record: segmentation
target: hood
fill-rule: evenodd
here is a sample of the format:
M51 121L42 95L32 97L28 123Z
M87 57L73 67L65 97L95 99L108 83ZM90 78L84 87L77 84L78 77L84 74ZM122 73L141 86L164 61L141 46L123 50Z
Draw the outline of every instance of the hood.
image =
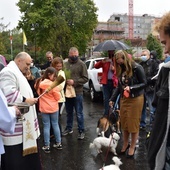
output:
M152 59L156 59L157 57L157 52L153 50L150 52L150 55Z
M53 82L52 81L48 79L45 79L40 83L39 88L46 90L44 89L47 89Z

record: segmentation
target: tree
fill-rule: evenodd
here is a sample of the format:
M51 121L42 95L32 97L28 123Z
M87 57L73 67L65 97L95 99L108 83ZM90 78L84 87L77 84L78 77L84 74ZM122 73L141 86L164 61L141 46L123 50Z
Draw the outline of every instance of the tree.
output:
M149 34L147 38L147 42L146 46L148 50L152 51L153 50L157 52L158 59L162 59L163 57L163 50L160 42L156 37L151 34Z
M18 4L17 4L22 14L22 18L19 22L18 28L22 28L27 34L27 39L35 43L36 38L36 44L45 52L51 50L56 55L61 55L65 58L68 53L68 49L72 46L78 47L80 54L85 53L88 43L90 40L93 33L93 29L97 26L97 13L96 15L97 8L92 0L44 0L46 1L38 0L19 0Z

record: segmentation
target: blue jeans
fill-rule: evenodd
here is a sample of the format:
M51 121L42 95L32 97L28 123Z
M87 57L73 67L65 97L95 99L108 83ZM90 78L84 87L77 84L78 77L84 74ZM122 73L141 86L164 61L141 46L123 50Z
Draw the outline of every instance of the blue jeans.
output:
M66 129L71 130L72 130L73 126L74 110L74 108L76 113L77 119L78 129L79 133L84 132L84 122L83 107L83 95L81 94L76 94L76 97L74 98L66 98L65 106L67 114L67 124Z
M155 108L152 106L153 96L154 95L152 91L151 93L145 93L145 97L144 104L142 112L141 120L140 125L141 126L145 127L146 125L146 101L147 101L149 109L150 115L150 120L149 124L152 125L154 120L154 118Z
M142 112L140 124L140 127L146 127L146 98L144 95L144 102Z
M61 143L61 136L59 127L58 122L58 118L59 112L57 111L58 112L48 114L44 113L41 113L42 117L43 126L44 142L45 146L50 145L50 125L52 124L53 131L55 138L55 139L57 143Z
M104 115L108 115L109 113L109 107L110 109L109 104L109 100L113 92L114 86L113 85L113 81L112 80L108 80L108 83L107 84L103 84L103 92L102 90L103 94L104 106Z
M152 93L146 93L146 100L147 100L150 113L150 125L153 124L154 119L155 109L152 105L153 98L154 92Z

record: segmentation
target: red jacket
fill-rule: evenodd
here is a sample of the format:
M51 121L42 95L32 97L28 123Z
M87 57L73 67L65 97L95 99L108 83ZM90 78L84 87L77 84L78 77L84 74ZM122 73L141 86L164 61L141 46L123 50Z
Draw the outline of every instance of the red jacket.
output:
M107 84L108 78L108 74L110 67L110 62L109 61L107 62L100 61L98 62L93 66L97 69L100 68L102 68L103 72L102 71L101 84ZM113 85L115 88L118 84L118 80L115 74L115 73L114 71L112 79L113 83Z

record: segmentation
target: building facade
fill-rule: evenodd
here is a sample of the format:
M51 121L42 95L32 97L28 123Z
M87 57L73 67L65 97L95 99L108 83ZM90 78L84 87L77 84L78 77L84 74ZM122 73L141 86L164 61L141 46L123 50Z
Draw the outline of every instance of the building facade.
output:
M112 14L110 17L107 22L98 22L98 24L97 26L93 32L92 40L90 44L89 52L93 55L93 53L92 51L96 45L97 45L101 42L112 39L121 40L129 39L129 17L126 13L124 14ZM161 18L150 15L146 14L145 14L143 15L134 15L133 18L133 39L131 39L132 46L135 48L137 48L137 51L141 50L144 45L145 47L147 36L151 33L153 25L156 22Z

